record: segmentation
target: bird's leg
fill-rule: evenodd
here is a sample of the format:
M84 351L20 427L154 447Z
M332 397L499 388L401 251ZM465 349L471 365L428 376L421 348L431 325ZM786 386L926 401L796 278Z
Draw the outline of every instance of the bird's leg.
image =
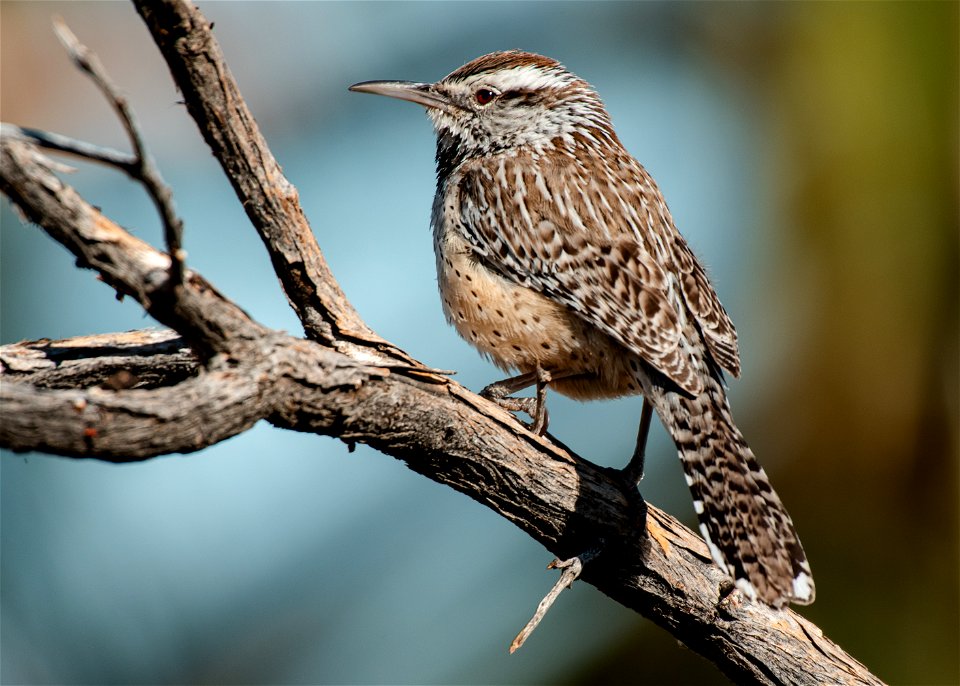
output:
M548 423L548 417L546 405L546 389L552 378L551 373L538 365L536 369L489 385L480 392L481 396L494 402L509 411L527 413L533 420L530 429L539 435L545 433ZM508 396L535 384L537 390L535 398L517 398Z
M532 431L538 435L543 435L546 431L548 423L548 416L546 404L546 392L547 386L552 379L550 373L538 366L536 370L537 375L536 388L536 414L531 416L534 420Z
M645 448L652 416L652 404L645 395L641 412L640 424L638 430L637 440L633 454L629 463L622 471L625 479L631 487L638 486L643 476L645 459Z

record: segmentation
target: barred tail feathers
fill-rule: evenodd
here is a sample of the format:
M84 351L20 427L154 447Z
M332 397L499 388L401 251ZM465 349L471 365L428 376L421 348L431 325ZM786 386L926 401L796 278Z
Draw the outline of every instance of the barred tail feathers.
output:
M710 375L703 394L692 397L648 381L644 389L676 445L692 495L701 530L716 563L734 579L738 588L747 595L776 607L789 603L808 604L814 601L815 590L810 568L790 517L733 420L721 380Z

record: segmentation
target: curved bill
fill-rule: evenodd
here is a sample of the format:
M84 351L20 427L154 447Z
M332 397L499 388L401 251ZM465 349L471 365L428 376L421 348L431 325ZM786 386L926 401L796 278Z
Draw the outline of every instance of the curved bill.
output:
M375 94L413 102L429 108L436 108L448 111L454 106L447 97L433 90L433 84L404 81L367 81L354 84L349 87L350 91Z

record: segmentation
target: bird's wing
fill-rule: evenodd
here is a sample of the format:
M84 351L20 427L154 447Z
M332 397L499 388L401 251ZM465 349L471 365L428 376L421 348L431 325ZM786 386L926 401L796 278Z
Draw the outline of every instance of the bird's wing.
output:
M463 168L459 182L460 224L458 228L484 262L509 279L555 299L629 349L690 394L699 394L703 389L703 370L702 342L685 337L687 312L681 310L680 298L662 266L630 232L611 232L602 225L600 208L586 208L584 198L572 190L576 187L555 175L548 179L537 172L537 166L513 158L487 159Z
M654 180L646 170L623 149L600 158L600 165L610 182L605 188L594 183L594 194L612 196L617 213L600 214L600 221L608 224L608 232L630 234L658 259L665 270L676 277L683 300L698 325L705 343L715 362L738 378L741 371L736 330L700 263L676 228L666 203ZM620 222L612 222L606 217L619 216Z
M681 280L681 286L685 301L696 319L704 336L707 346L717 363L735 377L739 377L741 371L737 333L734 325L710 283L702 266L680 234L673 228L674 239L673 254Z

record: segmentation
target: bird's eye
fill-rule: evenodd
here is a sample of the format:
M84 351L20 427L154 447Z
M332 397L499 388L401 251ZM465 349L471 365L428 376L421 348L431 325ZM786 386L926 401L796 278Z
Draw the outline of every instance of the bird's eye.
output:
M483 105L489 104L497 95L495 91L485 88L481 88L476 91L475 98L478 104Z

